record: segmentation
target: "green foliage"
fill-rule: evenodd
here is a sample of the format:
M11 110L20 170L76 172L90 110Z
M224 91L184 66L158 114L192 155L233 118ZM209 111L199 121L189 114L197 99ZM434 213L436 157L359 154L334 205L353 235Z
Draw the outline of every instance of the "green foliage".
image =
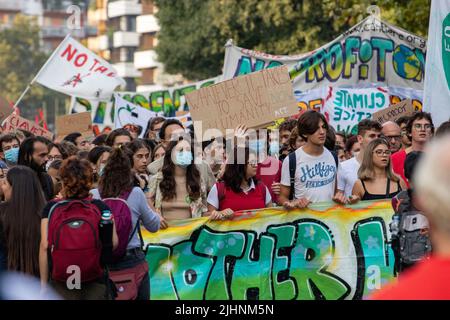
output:
M160 61L165 64L168 73L180 73L187 78L193 80L205 79L220 74L223 63L225 42L231 38L238 46L275 54L301 54L318 48L335 38L341 33L353 26L367 16L366 10L373 3L381 8L382 18L390 23L422 36L427 35L430 4L430 0L381 0L377 1L363 0L235 0L156 0L155 3L159 10L157 14L161 28L156 49Z

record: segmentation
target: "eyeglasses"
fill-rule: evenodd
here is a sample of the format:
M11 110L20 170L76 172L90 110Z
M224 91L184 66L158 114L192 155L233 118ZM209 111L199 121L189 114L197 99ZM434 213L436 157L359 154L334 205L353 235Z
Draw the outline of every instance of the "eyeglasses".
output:
M376 156L383 156L381 155L388 156L389 156L393 153L389 150L382 150L378 149L380 150L375 150L374 153L378 155Z
M249 161L248 164L249 165L253 167L257 167L258 163L256 160L252 160L254 161Z
M392 140L396 140L396 141L400 140L402 136L400 135L391 136L387 136L384 135L380 137L382 138L389 141Z
M49 161L60 160L62 160L62 156L60 155L50 156L49 154L48 159Z
M424 124L424 125L416 123L416 124L413 125L414 129L419 130L423 129L427 131L432 129L432 125L430 124Z

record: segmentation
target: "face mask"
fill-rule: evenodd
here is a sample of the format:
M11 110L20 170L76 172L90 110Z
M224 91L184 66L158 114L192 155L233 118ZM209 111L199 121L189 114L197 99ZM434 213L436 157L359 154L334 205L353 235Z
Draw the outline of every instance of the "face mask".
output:
M187 151L183 151L181 152L177 152L175 162L175 164L181 167L185 168L191 164L193 159L192 154L191 152Z
M279 153L279 143L277 142L272 142L274 143L270 143L269 147L269 151L270 155L278 155Z
M98 176L101 177L104 173L104 171L105 165L101 165L98 172Z
M258 140L251 140L253 141L249 141L249 149L253 150L254 152L261 153L263 151L264 147L264 141Z
M4 152L5 157L6 158L4 159L13 164L17 164L18 160L19 150L19 148L12 148Z
M46 169L47 173L49 169L51 164L53 161L47 161L46 166L45 164Z

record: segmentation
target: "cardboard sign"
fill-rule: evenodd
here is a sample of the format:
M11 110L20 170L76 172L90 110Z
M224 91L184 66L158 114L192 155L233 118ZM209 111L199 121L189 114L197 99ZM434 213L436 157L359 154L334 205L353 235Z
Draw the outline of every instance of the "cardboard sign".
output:
M10 132L16 129L22 129L30 132L37 136L42 136L52 140L53 134L49 131L41 127L33 122L19 116L13 113L5 119L5 122L2 127L5 132Z
M389 107L377 112L372 115L372 119L382 124L388 121L394 121L398 119L403 116L410 116L415 112L415 108L412 104L412 100L406 99L398 103L390 106Z
M271 123L276 119L295 115L298 111L297 103L293 94L293 88L286 65L280 67L267 69L222 82L188 93L186 97L190 110L192 121L201 121L201 130L195 130L198 140L205 141L221 132L224 136L227 129L234 129L240 124L244 124L248 127L252 128ZM205 132L209 129L216 129L215 132ZM199 123L193 123L196 128Z
M56 130L58 138L63 138L67 135L74 132L80 132L85 139L90 139L94 137L94 134L92 128L91 112L84 112L82 113L72 114L68 115L60 116L56 118Z
M1 97L0 98L0 125L14 110L14 109L10 107L8 101Z

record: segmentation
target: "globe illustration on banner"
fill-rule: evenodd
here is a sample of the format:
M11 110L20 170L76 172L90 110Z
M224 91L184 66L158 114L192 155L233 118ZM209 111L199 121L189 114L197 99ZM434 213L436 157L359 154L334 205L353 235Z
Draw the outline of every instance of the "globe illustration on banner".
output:
M417 56L411 49L404 45L400 45L394 50L393 57L393 62L394 68L397 74L401 77L405 79L413 79L417 77L421 71L421 63Z

